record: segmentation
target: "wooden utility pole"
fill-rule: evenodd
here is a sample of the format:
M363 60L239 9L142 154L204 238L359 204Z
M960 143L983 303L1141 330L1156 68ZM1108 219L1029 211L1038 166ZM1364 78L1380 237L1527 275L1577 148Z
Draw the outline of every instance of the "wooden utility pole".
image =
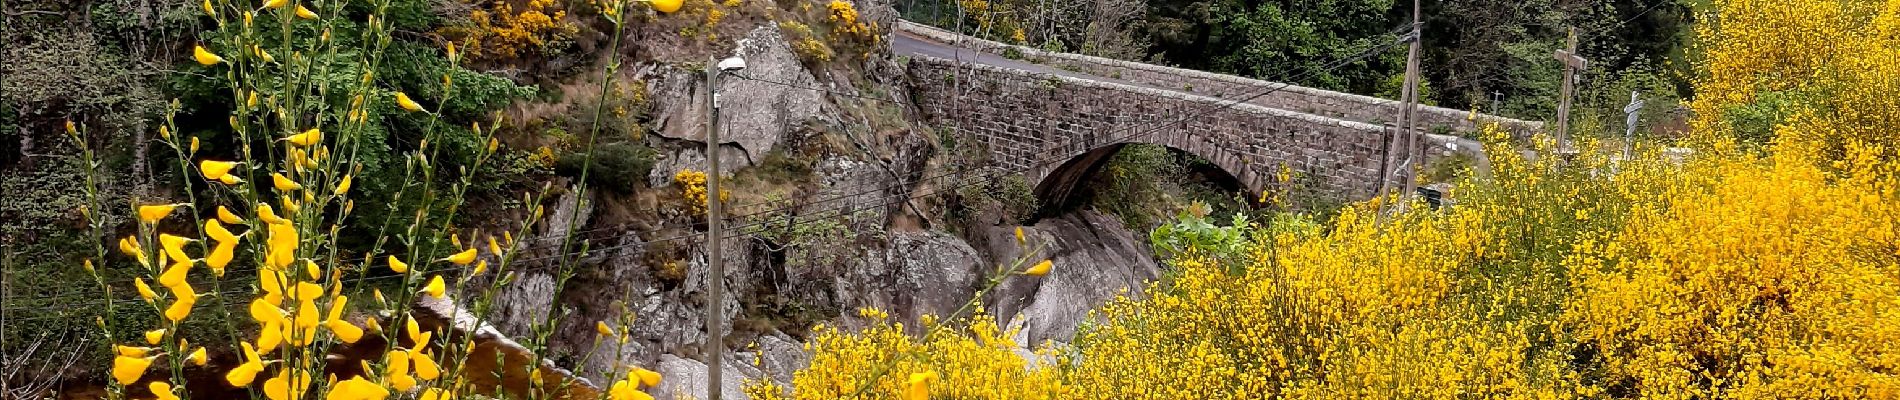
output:
M724 276L723 255L721 250L722 234L720 227L723 209L720 199L720 178L717 81L721 72L717 59L710 59L706 67L706 108L707 112L706 133L706 148L708 167L706 174L707 196L707 260L710 272L707 276L709 287L706 307L707 311L707 337L703 350L708 368L708 400L720 400L722 395L723 315Z
M1420 78L1420 52L1422 37L1421 0L1413 0L1412 39L1407 58L1407 73L1405 81L1404 102L1400 118L1402 130L1407 136L1406 157L1407 161L1403 165L1411 170L1406 173L1406 183L1403 196L1410 196L1414 194L1418 183L1417 176L1423 161L1421 156L1422 134L1414 130L1419 93L1417 89Z
M1565 71L1561 87L1561 96L1557 119L1557 144L1559 155L1565 155L1573 151L1568 140L1568 119L1575 90L1575 80L1576 74L1587 67L1587 60L1577 55L1578 39L1575 27L1569 29L1566 49L1556 51L1554 57L1565 65Z
M1410 121L1415 107L1416 87L1419 77L1419 67L1418 56L1420 49L1421 28L1420 5L1418 0L1414 0L1414 14L1412 30L1402 39L1411 41L1407 59L1406 74L1402 91L1400 111L1395 133L1385 148L1385 154L1378 189L1378 195L1383 196L1389 193L1398 174L1412 163L1412 154L1416 153L1417 137L1413 134ZM1403 189L1409 192L1414 181L1410 179L1408 174L1407 183Z

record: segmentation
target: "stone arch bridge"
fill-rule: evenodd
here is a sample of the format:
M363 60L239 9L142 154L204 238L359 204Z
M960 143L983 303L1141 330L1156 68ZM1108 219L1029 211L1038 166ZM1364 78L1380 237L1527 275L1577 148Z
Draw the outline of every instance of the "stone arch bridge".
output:
M1065 202L1077 184L1125 143L1159 144L1203 157L1231 175L1252 193L1266 189L1281 165L1294 170L1317 194L1342 200L1369 199L1378 189L1387 143L1403 136L1388 122L1396 120L1401 104L1397 101L1197 71L1072 54L1048 52L969 37L901 20L892 40L893 51L904 57L913 100L933 125L956 128L960 138L970 138L987 148L991 166L1022 172L1044 202ZM1542 128L1542 124L1444 108L1420 106L1416 128L1427 132L1425 164L1459 153L1483 159L1479 144L1456 134L1475 131L1481 123L1496 122L1519 137ZM1237 100L1274 88L1273 92L1235 105Z

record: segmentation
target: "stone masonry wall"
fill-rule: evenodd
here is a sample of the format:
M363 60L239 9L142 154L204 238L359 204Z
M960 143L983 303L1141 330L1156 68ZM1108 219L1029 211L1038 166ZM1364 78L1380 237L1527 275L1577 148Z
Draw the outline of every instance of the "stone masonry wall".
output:
M1401 105L1398 101L1206 72L1074 54L1049 52L1029 47L1011 45L957 34L946 30L900 20L898 30L943 43L954 43L962 47L997 54L1016 53L1033 62L1073 71L1131 82L1153 87L1188 92L1204 96L1236 100L1271 88L1275 91L1247 101L1256 105L1360 122L1387 125L1395 123ZM1434 133L1475 132L1479 123L1498 122L1516 137L1526 137L1543 128L1543 123L1505 118L1442 107L1420 106L1418 130Z
M1199 155L1234 175L1252 192L1267 188L1273 172L1282 164L1311 179L1317 191L1344 199L1364 199L1376 191L1388 130L1383 126L1339 119L1152 88L1095 81L918 56L907 64L913 99L934 125L956 129L986 146L996 167L1026 172L1031 182L1039 182L1072 158L1095 149L1121 143L1145 143L1165 145Z

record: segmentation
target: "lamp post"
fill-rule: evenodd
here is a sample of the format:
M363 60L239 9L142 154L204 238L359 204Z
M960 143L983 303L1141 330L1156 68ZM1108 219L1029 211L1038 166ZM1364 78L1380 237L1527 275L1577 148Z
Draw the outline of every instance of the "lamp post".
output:
M720 202L719 125L718 79L722 74L745 69L745 61L737 56L708 64L706 80L706 149L708 164L706 184L708 189L707 206L707 256L709 268L708 280L707 329L708 337L703 351L707 357L708 376L707 391L709 400L720 400L722 396L723 320L724 272L723 263L721 221L724 205Z

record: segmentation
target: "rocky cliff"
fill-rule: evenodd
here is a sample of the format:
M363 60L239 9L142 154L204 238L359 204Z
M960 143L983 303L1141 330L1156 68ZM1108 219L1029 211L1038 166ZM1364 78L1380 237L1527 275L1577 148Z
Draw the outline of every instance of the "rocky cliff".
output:
M777 27L761 26L749 31L730 51L749 60L745 75L725 78L720 87L722 142L719 150L733 176L732 192L788 199L774 204L790 206L765 216L801 221L791 224L762 223L724 242L725 276L710 276L702 239L655 242L663 237L703 234L703 225L684 215L672 218L686 222L589 235L598 250L579 260L573 277L563 282L554 271L524 272L498 296L496 328L517 337L533 334L533 326L554 311L561 318L550 339L554 359L599 380L616 365L644 364L668 377L655 396L704 396L704 308L714 302L727 310L725 398L738 398L742 379L772 379L785 382L809 360L801 342L813 322L858 327L852 310L872 306L912 325L921 315L945 315L970 300L997 263L1019 256L1010 224L978 224L947 234L939 202L929 199L865 205L841 216L796 220L802 201L883 188L900 200L913 189L904 184L954 161L938 149L934 128L916 125L899 64L878 54L849 66L812 67L801 62ZM1027 228L1058 266L1050 275L1034 279L1014 279L983 300L992 314L1023 328L1020 343L1068 340L1087 310L1121 293L1136 293L1159 273L1141 233L1131 232L1114 219L1087 210L1045 219ZM675 171L705 168L702 72L672 65L636 65L656 102L649 143L663 154L646 180L652 191L670 191ZM614 202L613 193L594 191L581 200L570 192L553 204L542 238L559 238L570 220L586 230L608 225L594 205ZM798 182L776 185L748 177L781 172L767 162L772 157L809 158L812 171ZM626 311L636 316L630 341L597 340L593 321L611 321ZM894 19L888 4L859 4L871 18ZM707 299L709 279L724 279L727 297ZM741 225L762 220L756 216L729 221Z

